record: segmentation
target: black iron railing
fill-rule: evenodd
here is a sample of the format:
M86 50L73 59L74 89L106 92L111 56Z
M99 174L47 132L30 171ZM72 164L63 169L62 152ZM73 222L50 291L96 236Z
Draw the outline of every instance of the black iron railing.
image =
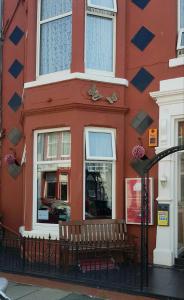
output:
M7 233L5 229L0 240L0 271L11 272L65 280L71 282L81 283L98 287L110 288L119 290L123 289L138 290L140 289L140 268L136 261L131 261L131 254L124 258L124 260L118 261L115 248L112 252L109 246L102 243L80 245L80 243L74 243L70 246L65 242L57 240L53 240L51 236L47 239L42 238L24 237ZM118 247L116 251L120 251Z

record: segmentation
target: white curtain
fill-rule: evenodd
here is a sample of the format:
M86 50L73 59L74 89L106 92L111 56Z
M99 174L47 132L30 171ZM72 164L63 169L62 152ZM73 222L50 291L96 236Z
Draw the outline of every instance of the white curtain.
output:
M92 69L112 72L113 70L113 22L111 18L107 18L91 15L87 15L87 21L86 44L86 66L88 69Z
M71 150L71 135L69 131L63 131L62 134L62 148L61 155L68 155L69 157Z
M41 3L41 20L43 20L66 13L72 11L72 0L42 0Z
M184 0L180 0L180 28L184 28ZM181 45L184 45L184 36L183 39L183 44Z
M92 5L96 5L100 7L103 7L113 9L114 7L114 5L113 0L92 0L90 1Z
M41 75L55 72L69 69L71 64L72 34L72 19L71 15L66 17L62 18L55 21L45 23L41 25L40 36L40 73Z
M113 157L112 142L112 136L110 133L96 132L89 132L89 155L95 157L107 157L111 158Z
M57 150L58 144L58 134L56 133L49 133L48 136L48 141L47 156L50 157L56 158L57 156L58 148Z

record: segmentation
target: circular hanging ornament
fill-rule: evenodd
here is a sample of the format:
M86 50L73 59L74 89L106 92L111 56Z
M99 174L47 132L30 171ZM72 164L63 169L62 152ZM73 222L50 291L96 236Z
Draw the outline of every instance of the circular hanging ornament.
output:
M135 160L136 159L140 159L145 155L145 151L144 147L140 145L135 145L137 146L134 146L132 150L132 154Z

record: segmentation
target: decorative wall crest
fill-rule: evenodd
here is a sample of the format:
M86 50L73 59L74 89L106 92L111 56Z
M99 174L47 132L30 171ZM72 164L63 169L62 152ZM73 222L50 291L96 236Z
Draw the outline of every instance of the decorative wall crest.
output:
M118 97L116 93L114 92L113 91L112 95L106 97L100 94L99 90L96 87L96 85L92 85L92 86L88 91L88 95L91 96L91 100L96 101L101 100L99 99L104 99L110 103L111 104L115 103L118 99Z

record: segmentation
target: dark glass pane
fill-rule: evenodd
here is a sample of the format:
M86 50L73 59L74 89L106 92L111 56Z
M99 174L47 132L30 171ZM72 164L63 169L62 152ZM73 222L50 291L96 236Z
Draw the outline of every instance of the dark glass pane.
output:
M88 162L90 163L86 163L86 191L85 196L86 212L85 210L86 219L105 218L112 218L112 163L106 163L102 162L98 163Z

